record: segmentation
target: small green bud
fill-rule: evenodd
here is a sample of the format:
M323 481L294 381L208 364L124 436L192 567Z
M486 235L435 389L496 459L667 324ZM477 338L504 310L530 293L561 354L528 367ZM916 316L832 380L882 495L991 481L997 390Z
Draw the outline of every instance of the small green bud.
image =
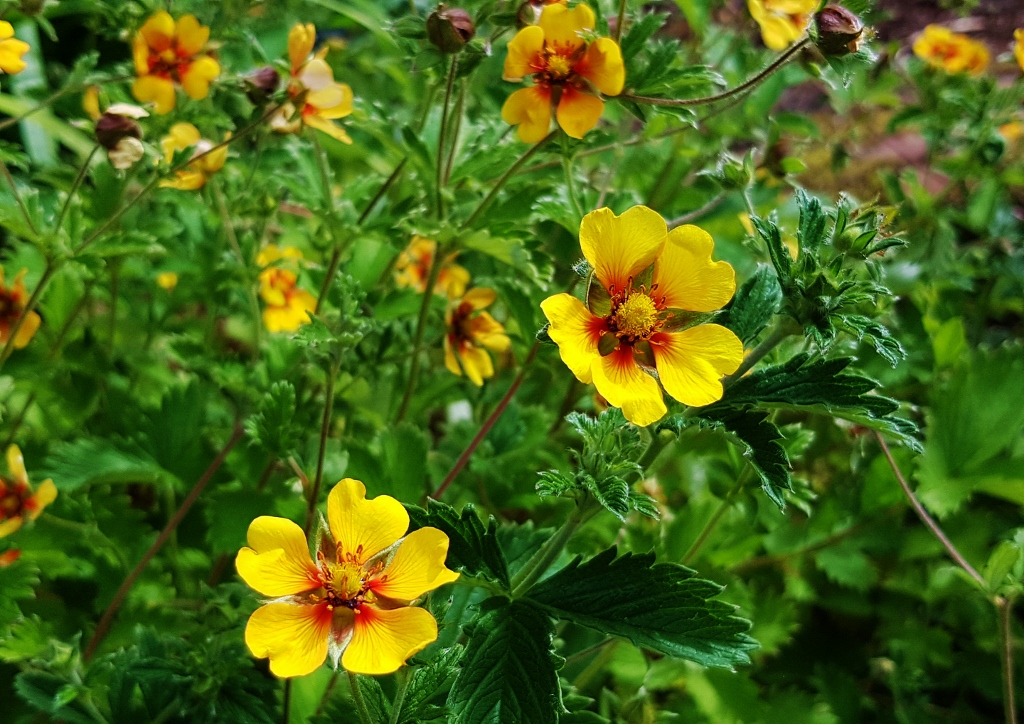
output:
M837 5L828 5L815 16L815 24L817 37L816 44L818 48L824 55L840 56L859 51L864 25L858 16L845 8Z
M429 41L443 53L450 54L459 52L475 36L475 27L468 12L459 8L447 8L443 5L439 5L437 9L431 13L426 22L426 31Z

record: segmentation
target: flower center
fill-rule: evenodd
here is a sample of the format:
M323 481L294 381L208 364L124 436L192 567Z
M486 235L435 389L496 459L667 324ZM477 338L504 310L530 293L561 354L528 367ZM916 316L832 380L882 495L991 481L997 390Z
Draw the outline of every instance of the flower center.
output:
M658 309L653 299L647 294L643 292L633 292L617 307L614 316L617 329L623 336L638 337L647 337L655 328L658 321Z
M550 76L558 78L563 78L569 75L571 68L570 59L564 56L557 54L553 54L548 58L547 65L547 70Z
M4 520L22 515L27 501L30 496L27 487L17 482L6 479L0 478L0 520Z
M365 591L366 587L364 578L366 573L360 564L350 561L340 563L327 566L327 581L325 586L329 596L343 602L354 600Z

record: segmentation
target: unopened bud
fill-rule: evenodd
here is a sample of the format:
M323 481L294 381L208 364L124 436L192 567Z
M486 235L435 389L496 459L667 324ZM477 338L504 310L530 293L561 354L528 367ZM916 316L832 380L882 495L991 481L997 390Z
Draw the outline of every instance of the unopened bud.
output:
M124 170L129 168L141 159L145 154L145 148L139 139L131 136L122 137L114 147L109 149L107 153L111 165L118 169Z
M268 65L260 68L246 76L247 86L247 94L250 100L258 105L266 101L268 97L277 92L280 82L280 75L274 67Z
M95 130L96 138L99 144L108 150L113 150L124 138L142 139L142 130L139 124L131 117L108 111L100 116L96 123Z
M459 8L447 8L440 4L437 10L431 13L426 22L426 30L429 41L443 53L457 53L475 36L475 27L468 12Z
M815 17L817 32L817 46L824 55L841 56L859 50L864 28L863 23L857 15L841 6L835 5L828 5L819 12Z

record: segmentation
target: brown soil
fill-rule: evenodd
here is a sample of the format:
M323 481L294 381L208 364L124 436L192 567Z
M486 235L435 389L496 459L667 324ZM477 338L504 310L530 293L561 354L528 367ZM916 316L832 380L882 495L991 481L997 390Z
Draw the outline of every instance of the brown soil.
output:
M962 17L956 11L943 8L938 0L878 0L877 11L889 18L875 24L879 40L904 40L921 31L926 25L933 23L946 25L959 32L963 32L987 43L994 55L1009 48L1012 42L1014 28L1024 28L1024 0L981 0ZM955 6L964 2L948 2L944 4Z

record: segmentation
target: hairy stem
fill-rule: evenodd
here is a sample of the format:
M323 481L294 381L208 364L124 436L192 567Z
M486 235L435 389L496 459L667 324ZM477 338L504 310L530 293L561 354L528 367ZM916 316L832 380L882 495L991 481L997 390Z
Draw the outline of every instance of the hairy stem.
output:
M225 235L239 262L245 271L246 275L247 294L251 312L253 316L255 353L258 357L261 344L261 337L262 317L260 306L255 287L255 280L251 278L249 273L250 269L237 238L220 184L217 179L213 179L212 188L214 198Z
M321 424L316 472L308 500L304 530L308 537L314 520L322 483L327 441L329 437L330 427L333 411L335 382L340 366L340 356L328 371L325 406Z
M553 131L525 152L498 180L484 199L471 214L462 225L463 229L470 228L479 215L488 207L500 190L511 177L550 140L558 133Z
M407 383L396 418L396 422L400 422L404 419L413 396L418 379L422 346L426 324L434 294L434 289L437 283L443 263L442 259L447 250L440 242L435 248L418 316L416 329L414 334L413 351Z
M54 231L59 232L75 195L84 180L91 162L100 147L98 145L93 147L89 154L83 163L70 189L56 221L54 225Z
M560 554L577 529L592 518L602 508L587 494L576 502L576 507L562 526L538 550L512 580L512 594L515 598L525 593L544 575Z
M723 379L723 384L726 388L744 376L758 362L766 356L780 343L794 333L788 318L777 325L766 338L745 357L735 372Z
M351 693L359 714L360 721L364 724L375 724L373 719L370 714L366 703L358 684L357 675L351 672L348 672Z
M1017 724L1017 714L1015 701L1014 680L1013 666L1014 667L1011 611L1012 601L1001 596L995 600L999 620L1001 652L1001 664L1003 684L1003 697L1005 724Z
M439 130L436 160L436 201L438 218L444 218L443 190L445 183L445 144L447 132L449 110L457 71L457 56L453 55L450 64L445 93L442 104L442 112Z

